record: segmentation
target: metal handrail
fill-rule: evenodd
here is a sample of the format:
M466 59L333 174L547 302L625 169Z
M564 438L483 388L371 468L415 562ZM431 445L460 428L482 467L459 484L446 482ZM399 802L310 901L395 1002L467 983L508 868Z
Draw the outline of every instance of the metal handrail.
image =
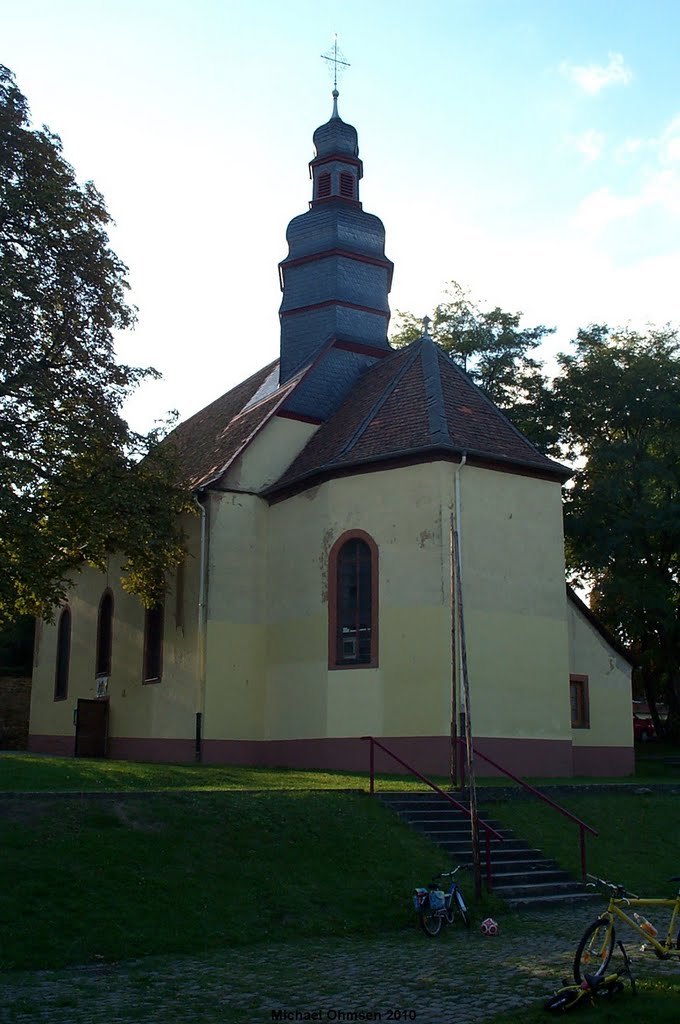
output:
M370 794L374 796L375 790L374 747L377 746L417 778L422 781L455 807L471 818L471 812L467 807L406 762L390 750L373 736L362 736L361 740L368 740L370 744L369 754ZM504 838L499 832L486 822L478 819L478 823L485 831L486 867L486 880L487 888L490 892L492 888L491 853L491 837L503 842Z
M588 832L595 836L599 835L598 831L558 804L539 790L524 781L486 755L478 751L473 745L472 749L475 756L479 757L493 767L579 826L579 837L581 861L582 878L585 883L587 872L585 838L585 833ZM466 741L456 736L455 742L462 744Z

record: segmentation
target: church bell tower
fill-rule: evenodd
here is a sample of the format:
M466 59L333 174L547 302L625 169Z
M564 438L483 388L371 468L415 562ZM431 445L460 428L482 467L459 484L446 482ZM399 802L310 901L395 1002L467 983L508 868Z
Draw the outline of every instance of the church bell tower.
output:
M331 344L337 354L343 351L356 357L346 361L345 372L340 374L349 386L363 368L392 351L386 338L390 314L388 300L394 264L385 256L385 230L379 218L364 212L358 195L364 167L359 155L357 130L341 119L338 112L338 90L334 88L332 117L314 132L315 156L309 166L313 194L308 211L294 218L287 228L288 255L278 266L283 297L280 309L281 339L280 379L283 384ZM321 402L321 419L328 404Z

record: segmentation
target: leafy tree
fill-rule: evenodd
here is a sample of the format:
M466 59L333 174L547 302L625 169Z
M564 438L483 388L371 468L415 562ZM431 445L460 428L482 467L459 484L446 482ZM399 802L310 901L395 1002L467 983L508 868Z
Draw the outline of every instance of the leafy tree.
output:
M92 183L78 184L73 168L64 160L60 138L48 130L31 128L28 106L10 70L0 64L0 622L24 614L46 614L66 594L71 574L85 562L104 569L112 550L126 553L126 584L148 604L160 595L166 569L180 557L182 541L176 515L186 507L186 498L173 487L169 454L158 450L159 430L145 436L131 431L120 413L124 401L137 384L156 371L116 363L112 332L133 326L136 312L126 301L127 268L110 249L107 231L110 220L103 198Z
M578 334L574 353L560 356L562 372L554 382L555 397L562 414L562 438L567 456L578 461L573 485L565 491L565 520L568 565L576 581L591 589L591 605L603 622L628 645L637 661L636 681L654 710L657 699L664 698L670 707L670 726L675 739L680 738L680 341L675 328L651 329L643 334L630 330L611 331L607 326L594 326Z
M436 307L430 331L432 337L529 439L544 451L553 449L556 437L552 396L540 364L531 354L546 336L554 330L543 325L529 328L521 326L521 312L510 313L497 307L483 311L459 284L453 280L449 286L446 300ZM400 347L419 338L423 332L422 321L409 313L398 312L398 327L391 339L393 345Z

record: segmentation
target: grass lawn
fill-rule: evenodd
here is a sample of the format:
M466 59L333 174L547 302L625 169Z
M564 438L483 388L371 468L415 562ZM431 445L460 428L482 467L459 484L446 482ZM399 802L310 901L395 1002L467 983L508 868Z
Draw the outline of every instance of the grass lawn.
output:
M411 830L377 802L362 794L293 792L203 794L174 793L121 796L0 799L0 860L4 885L0 888L1 968L51 967L172 952L190 952L312 935L380 934L385 930L414 926L411 890L448 865L444 854Z
M366 785L365 775L214 766L144 764L3 754L0 758L0 791L44 792L40 797L0 796L0 865L4 882L0 889L1 967L32 969L170 953L196 952L309 936L377 936L413 926L410 890L447 866L445 855L360 790ZM589 868L632 887L658 893L670 875L680 873L680 802L676 796L639 793L587 795L576 791L558 800L601 832L589 842ZM508 800L489 804L489 810L577 874L579 865L576 829L534 801ZM498 906L488 899L475 913L477 920ZM387 778L384 787L404 788L404 779ZM663 778L663 765L657 761L653 770ZM470 880L463 887L471 896Z

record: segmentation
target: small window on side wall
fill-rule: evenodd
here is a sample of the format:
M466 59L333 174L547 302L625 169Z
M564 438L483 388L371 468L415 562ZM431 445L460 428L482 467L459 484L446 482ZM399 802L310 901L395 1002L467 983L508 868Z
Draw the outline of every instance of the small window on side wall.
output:
M340 537L333 546L329 558L329 668L359 668L376 667L378 663L378 550L372 538L363 531L352 531Z
M68 694L68 682L70 662L71 632L71 613L69 608L64 608L60 615L57 630L57 644L55 674L54 701L65 700Z
M571 727L575 729L585 729L590 727L589 714L588 676L584 675L572 675L570 677L570 696L571 718Z
M161 603L145 611L144 648L143 681L147 683L160 681L162 677L162 661L164 622L164 607Z

